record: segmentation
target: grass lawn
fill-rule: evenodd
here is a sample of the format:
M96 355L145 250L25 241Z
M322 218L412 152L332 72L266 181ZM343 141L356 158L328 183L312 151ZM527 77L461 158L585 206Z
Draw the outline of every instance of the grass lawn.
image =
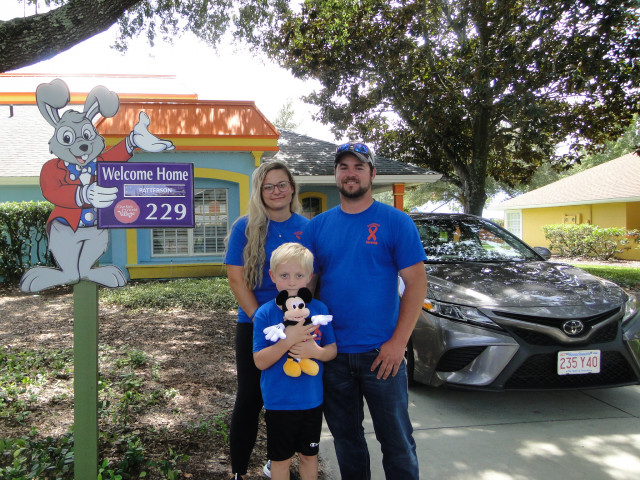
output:
M613 282L624 288L632 289L636 289L640 288L640 269L633 267L613 265L596 265L576 264L576 266L590 273L599 277L604 278Z

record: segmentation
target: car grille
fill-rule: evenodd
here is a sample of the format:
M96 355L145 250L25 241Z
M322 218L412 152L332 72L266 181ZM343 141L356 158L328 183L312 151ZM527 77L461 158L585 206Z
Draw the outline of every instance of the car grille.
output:
M532 355L521 365L505 384L506 389L582 388L612 386L636 383L636 377L630 365L621 353L616 351L601 351L601 372L597 374L557 375L557 352Z
M441 357L436 367L436 371L445 372L454 372L462 369L469 364L487 348L484 346L478 346L476 347L469 347L457 348L449 350Z
M585 330L581 333L580 337L584 338L584 342L578 343L572 342L572 345L600 343L614 341L617 337L619 326L619 322L613 322L609 325L601 329L592 337L587 338L592 330L594 326L611 319L615 316L620 314L621 307L616 308L600 314L586 317L575 317L574 319L582 321L585 326ZM531 345L548 346L563 345L563 342L546 334L542 329L538 331L511 326L500 323L499 319L496 319L506 330L523 341ZM492 312L500 317L507 318L529 323L535 329L537 324L555 328L562 332L561 324L570 319L546 318L542 317L517 314L509 312L497 311Z
M530 345L549 346L562 345L564 344L551 337L540 332L533 331L519 328L510 328L509 331ZM610 342L616 339L619 327L617 322L615 322L599 330L594 336L589 338L584 344L588 344ZM573 344L574 346L578 346L580 344Z
M560 321L569 320L567 319L548 318L537 316L526 315L496 310L493 313L500 316L528 322L542 324L550 326L557 326ZM603 313L585 317L575 317L581 321L586 325L591 325L596 324L618 313L622 310L622 307L618 307Z

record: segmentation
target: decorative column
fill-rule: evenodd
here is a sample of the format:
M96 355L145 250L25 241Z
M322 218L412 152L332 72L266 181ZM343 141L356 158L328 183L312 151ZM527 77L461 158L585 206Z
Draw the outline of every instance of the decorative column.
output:
M405 184L393 184L393 204L396 209L403 210L404 197L405 189Z
M264 153L264 151L251 151L252 155L254 158L254 164L256 168L260 166L261 162L261 158Z

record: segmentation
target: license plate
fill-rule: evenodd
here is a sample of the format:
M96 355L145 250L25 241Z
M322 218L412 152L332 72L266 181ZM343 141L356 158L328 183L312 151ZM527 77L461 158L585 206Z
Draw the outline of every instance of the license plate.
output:
M558 356L557 371L558 375L569 375L595 373L600 373L600 350L583 350L581 351L559 351Z

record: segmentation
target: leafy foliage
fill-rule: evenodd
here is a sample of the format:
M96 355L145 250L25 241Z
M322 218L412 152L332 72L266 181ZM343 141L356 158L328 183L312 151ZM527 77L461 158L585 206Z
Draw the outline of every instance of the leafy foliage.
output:
M234 2L230 0L147 0L112 0L106 1L84 0L45 0L45 4L51 10L23 18L19 17L5 22L0 21L0 72L4 72L33 64L50 58L97 34L103 32L116 23L120 26L115 46L119 51L126 51L128 40L141 35L145 36L152 47L158 39L172 44L174 39L187 32L214 46L230 25L234 10ZM31 6L38 0L28 0L27 4Z
M79 0L47 0L44 5L53 7L48 12L23 18L19 17L5 22L0 21L0 73L26 66L52 57L91 37L108 29L129 7L142 2L138 0L113 0L109 1ZM35 0L28 0L29 5L37 2Z
M184 400L191 394L174 388L177 384L171 380L176 374L176 362L166 360L163 347L138 333L132 337L138 342L135 347L119 342L117 346L101 343L99 349L98 418L100 423L98 477L104 480L143 478L173 479L190 477L184 470L197 468L187 453L198 452L194 445L206 444L222 451L228 451L229 413L225 407L208 408L194 417L183 410ZM68 349L18 347L6 345L0 349L0 478L18 480L34 478L73 479L74 443L73 431L51 436L42 435L34 425L49 426L41 419L67 413L73 406L73 351ZM147 299L149 283L129 284L127 298L134 306L139 293L149 305L175 308L179 305L194 305L194 298L210 291L197 305L209 314L218 309L227 309L228 301L233 295L226 279L182 281L169 302L153 303ZM118 302L109 293L115 290L102 289L100 303L112 304ZM170 422L149 422L144 419L171 416ZM172 345L176 345L175 330L169 336ZM222 344L227 337L223 335L217 340ZM185 342L194 341L190 333ZM230 356L233 348L225 345ZM234 299L230 308L237 308ZM233 382L233 372L227 376Z
M14 283L20 279L25 270L35 265L53 265L53 259L47 248L48 242L46 228L46 222L53 209L53 205L48 202L9 202L0 204L0 275L6 283Z
M285 104L281 108L278 112L277 117L273 121L273 125L280 130L286 130L295 131L298 126L299 128L300 122L295 120L295 112L293 108L293 101L290 97Z
M544 164L534 174L529 182L517 185L513 188L504 186L503 189L514 195L530 191L559 180L563 178L583 171L640 149L640 118L636 115L631 123L620 137L614 141L606 141L600 151L587 155L579 164L575 164L569 169L561 172L555 171L550 164Z
M603 260L608 260L615 257L615 255L631 248L630 243L638 241L638 230L629 231L623 228L602 228L588 224L556 224L542 226L546 239L550 241L550 249L562 256L593 258Z
M466 212L481 214L484 203L487 176L509 185L527 181L540 166L549 162L557 169L566 168L585 154L598 149L605 140L618 138L638 110L639 94L635 86L640 78L640 24L635 0L608 2L597 0L511 0L506 2L453 0L406 0L392 3L385 0L305 0L299 12L273 9L272 17L263 14L259 29L245 32L245 37L266 49L270 55L301 78L317 77L324 87L306 99L320 107L320 120L334 125L333 132L364 139L376 145L381 154L443 172L446 180L457 185ZM557 154L556 145L568 140L569 152ZM255 1L252 13L266 8L263 1Z
M99 382L100 414L103 424L110 423L111 427L100 430L100 450L102 458L98 467L98 478L111 479L144 478L148 473L155 474L154 478L179 479L180 471L179 466L187 462L189 457L169 448L165 459L151 459L144 452L144 437L153 437L154 432L131 431L131 414L149 411L156 405L166 403L179 393L174 390L164 389L156 383L154 370L158 368L155 361L138 350L126 348L115 351L102 348L100 358L102 374ZM73 355L71 351L42 350L0 350L0 418L4 423L20 422L44 400L40 397L46 388L60 389L61 382L70 383L73 369ZM73 478L74 456L74 439L72 431L56 437L41 437L36 429L19 438L0 438L0 478L13 479L54 478ZM206 434L228 438L228 425L219 417L201 420L200 425L209 425L206 431L194 432L195 436Z

